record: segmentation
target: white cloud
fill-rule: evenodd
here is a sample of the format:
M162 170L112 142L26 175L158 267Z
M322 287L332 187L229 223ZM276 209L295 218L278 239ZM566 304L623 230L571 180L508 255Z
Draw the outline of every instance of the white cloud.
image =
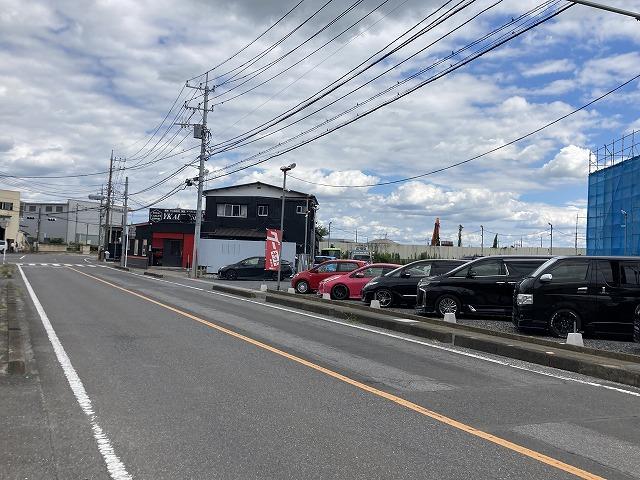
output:
M575 69L574 63L568 59L561 59L557 60L551 60L543 62L530 66L525 65L521 66L522 76L529 77L559 73L569 72Z
M553 159L542 166L541 171L543 178L555 180L559 179L584 181L588 173L589 150L574 145L570 145L566 147L563 147Z

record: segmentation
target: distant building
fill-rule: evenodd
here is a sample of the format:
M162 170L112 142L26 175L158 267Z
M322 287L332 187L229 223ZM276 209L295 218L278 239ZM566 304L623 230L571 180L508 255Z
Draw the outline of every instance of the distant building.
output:
M8 251L14 250L16 241L18 239L20 227L20 217L19 213L20 203L20 191L0 190L0 238L7 241Z
M64 202L33 202L25 201L20 204L21 225L26 234L34 241L45 243L58 239L64 243L74 243L98 245L99 225L105 225L105 209L100 207L100 203L74 200L70 199ZM112 233L112 243L116 241L124 221L124 208L115 205L112 209L112 224L116 233Z
M587 255L640 255L640 132L635 132L596 151L591 153L588 192L587 235Z

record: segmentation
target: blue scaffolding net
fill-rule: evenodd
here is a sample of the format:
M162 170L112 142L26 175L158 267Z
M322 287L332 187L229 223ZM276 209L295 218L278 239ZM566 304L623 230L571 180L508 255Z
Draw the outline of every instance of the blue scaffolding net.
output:
M628 146L619 150L608 148L604 155L595 153L590 165L588 192L587 237L587 255L640 255L640 153L635 142L627 141ZM639 136L634 131L634 141Z

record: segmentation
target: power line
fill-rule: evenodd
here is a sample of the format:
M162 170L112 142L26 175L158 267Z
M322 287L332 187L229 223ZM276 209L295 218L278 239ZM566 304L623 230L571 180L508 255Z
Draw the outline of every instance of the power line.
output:
M288 11L282 16L278 20L250 42L243 47L237 51L232 55L212 68L201 74L190 78L187 82L193 81L197 78L203 77L208 73L210 73L221 66L225 64L234 58L255 43L286 18L290 14L300 5L306 0L300 0Z
M573 5L569 4L564 7L552 12L530 24L523 27L518 31L511 32L509 36L482 49L469 56L436 75L422 81L410 88L394 97L375 106L356 116L317 135L269 156L261 160L256 161L247 166L245 166L209 179L217 178L235 173L262 163L297 149L361 119L394 102L408 95L430 83L449 74L476 59L484 55L533 28L553 18ZM279 148L283 143L287 143L296 138L320 127L316 126L288 140L226 167L227 168L252 160L268 152ZM323 122L320 126L327 123L333 120L328 120L327 122ZM399 181L394 181L393 183L399 183ZM346 188L343 186L337 186L341 188ZM461 164L466 162L458 162Z
M391 181L360 185L336 185L310 181L290 175L291 177L296 179L305 183L322 186L340 188L368 188L377 186L381 186L405 182L442 172L476 160L521 141L581 111L619 90L634 81L640 78L640 73L625 82L612 89L600 96L564 115L538 128L511 141L468 159L437 169L421 174Z

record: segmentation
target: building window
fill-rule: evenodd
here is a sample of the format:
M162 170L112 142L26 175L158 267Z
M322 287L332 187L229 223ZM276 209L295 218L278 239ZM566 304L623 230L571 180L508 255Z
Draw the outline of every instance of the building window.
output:
M217 217L236 217L247 218L247 205L223 204L217 204Z
M13 210L13 203L9 202L1 202L0 205L0 209L12 211L10 210Z
M268 205L258 205L258 209L257 214L259 216L264 217L268 216Z
M296 207L296 213L299 214L305 214L304 206L300 205L299 205L297 206Z
M29 212L35 212L36 210L36 206L34 205L30 205L29 208Z
M53 211L53 207L51 206L46 206L45 208L45 212L51 212Z
M56 206L56 212L60 213L63 212L63 207L61 206Z

